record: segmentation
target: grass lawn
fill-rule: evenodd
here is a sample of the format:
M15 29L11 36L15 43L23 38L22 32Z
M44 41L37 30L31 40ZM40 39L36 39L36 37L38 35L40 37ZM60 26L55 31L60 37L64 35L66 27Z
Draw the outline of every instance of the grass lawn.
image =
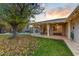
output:
M31 55L36 56L72 56L73 55L70 50L66 45L64 42L65 41L59 40L57 40L45 38L36 37L28 36L17 36L16 39L9 39L9 36L0 36L0 55L3 56L18 56L16 55L21 56L19 55L23 56L27 55L31 56L29 55L33 56Z
M32 55L37 56L72 56L73 55L69 48L67 46L64 41L60 40L56 40L52 39L44 38L37 37L36 39L38 40L38 47L36 51L35 49L35 53Z

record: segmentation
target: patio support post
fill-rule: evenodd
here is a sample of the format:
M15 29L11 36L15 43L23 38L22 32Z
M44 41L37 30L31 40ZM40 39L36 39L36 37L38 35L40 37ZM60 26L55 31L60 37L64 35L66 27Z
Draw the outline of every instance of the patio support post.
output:
M49 30L50 26L51 25L47 24L47 36L49 36Z
M68 39L72 39L70 37L70 31L71 33L70 28L70 22L68 22Z

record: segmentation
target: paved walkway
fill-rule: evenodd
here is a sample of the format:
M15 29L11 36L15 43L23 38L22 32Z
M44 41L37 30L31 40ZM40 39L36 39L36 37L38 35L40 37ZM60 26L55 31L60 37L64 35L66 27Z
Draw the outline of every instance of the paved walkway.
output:
M63 36L59 36L55 35L51 36L44 35L32 34L30 35L34 36L39 37L51 38L59 40L62 40L66 38Z
M50 36L42 35L30 34L33 36L42 37L49 38L53 38L59 40L64 40L64 41L70 49L75 56L79 56L79 43L75 42L76 41L68 40L66 37L62 36L57 36L53 35L55 36Z
M67 45L75 56L79 56L79 43L76 42L71 40L65 39L67 40L64 40Z

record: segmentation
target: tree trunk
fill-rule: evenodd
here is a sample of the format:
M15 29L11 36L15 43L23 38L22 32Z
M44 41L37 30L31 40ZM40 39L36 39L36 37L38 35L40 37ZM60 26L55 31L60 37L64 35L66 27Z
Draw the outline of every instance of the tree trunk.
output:
M17 26L13 27L12 38L12 39L16 38L17 33L15 32L17 32L16 27Z
M1 30L2 30L0 27L0 32L1 34Z

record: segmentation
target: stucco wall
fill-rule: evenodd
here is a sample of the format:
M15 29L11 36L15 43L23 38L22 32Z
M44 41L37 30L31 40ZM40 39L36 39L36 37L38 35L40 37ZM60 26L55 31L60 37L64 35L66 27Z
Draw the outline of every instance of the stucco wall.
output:
M79 42L79 18L77 19L75 19L70 21L71 25L71 31L73 31L74 35L74 41Z

